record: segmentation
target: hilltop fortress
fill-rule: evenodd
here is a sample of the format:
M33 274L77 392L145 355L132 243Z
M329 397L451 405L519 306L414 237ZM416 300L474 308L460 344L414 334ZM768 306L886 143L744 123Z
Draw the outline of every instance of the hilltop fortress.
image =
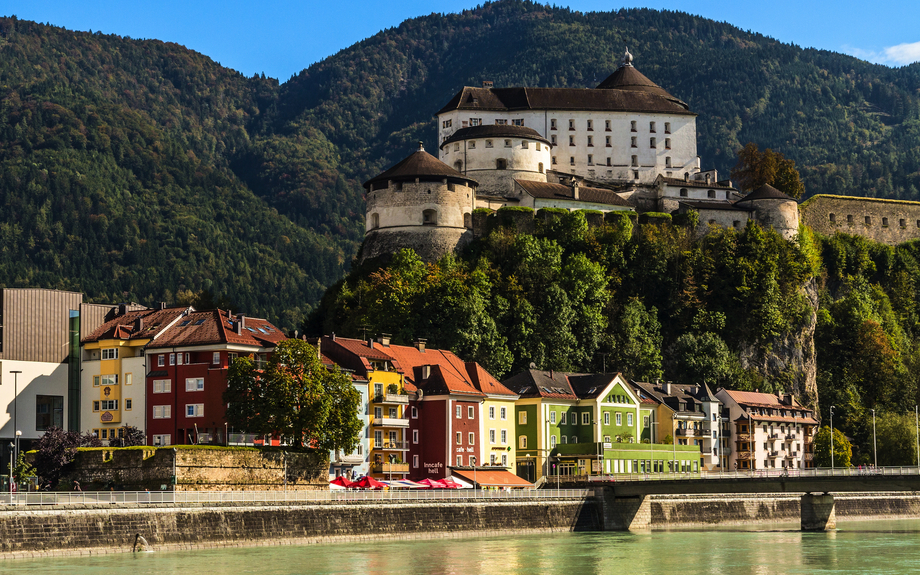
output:
M796 237L801 212L796 201L768 184L745 195L714 170L703 170L697 152L696 114L686 104L650 80L633 66L633 58L627 49L618 69L594 89L512 87L497 88L487 81L480 87L464 87L437 112L439 143L438 158L428 153L420 145L416 152L364 184L367 194L366 233L362 261L408 246L429 262L468 243L476 234L474 212L478 208L497 210L504 207L557 208L572 210L683 213L697 211L702 234L712 226L742 229L750 219L774 229L789 241ZM891 243L920 236L920 204L899 205L898 228L888 225L889 217L877 215L878 207L871 208L879 223L885 221L886 233L869 232L869 237ZM807 222L821 232L840 228L834 214L824 214L826 201L818 197L808 201ZM840 231L865 235L872 218L848 213L849 224ZM854 216L866 224L854 227ZM861 199L864 209L873 200Z

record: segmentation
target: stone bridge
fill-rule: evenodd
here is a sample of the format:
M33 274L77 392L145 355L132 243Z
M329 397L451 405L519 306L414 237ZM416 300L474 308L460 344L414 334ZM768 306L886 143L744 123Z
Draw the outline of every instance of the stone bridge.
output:
M703 474L693 475L633 475L596 477L591 481L596 496L603 504L604 530L635 530L648 529L651 521L650 507L647 495L701 495L773 493L801 494L801 529L809 532L836 528L834 492L920 492L920 468L912 467L866 469L815 469L786 473L779 470L748 473Z

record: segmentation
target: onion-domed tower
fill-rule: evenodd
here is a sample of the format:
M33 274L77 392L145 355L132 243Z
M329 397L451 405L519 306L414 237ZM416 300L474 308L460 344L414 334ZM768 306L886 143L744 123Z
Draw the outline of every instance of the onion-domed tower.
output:
M382 173L364 183L367 193L366 226L365 240L361 255L361 261L392 253L402 248L412 248L424 261L433 261L463 246L472 239L472 211L474 206L477 183L426 152L420 142L417 151Z

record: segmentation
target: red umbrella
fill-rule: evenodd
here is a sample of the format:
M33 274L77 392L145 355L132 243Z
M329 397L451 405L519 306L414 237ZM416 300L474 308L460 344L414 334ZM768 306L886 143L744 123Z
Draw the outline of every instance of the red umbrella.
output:
M439 481L428 478L424 478L418 482L423 488L444 488L443 484Z
M381 490L386 486L382 483L369 476L366 476L351 485L354 488Z
M440 481L442 482L445 488L454 489L460 489L462 486L449 478L446 478Z
M350 481L344 476L337 476L334 480L330 481L330 484L336 485L340 486L344 488L350 488L355 484Z

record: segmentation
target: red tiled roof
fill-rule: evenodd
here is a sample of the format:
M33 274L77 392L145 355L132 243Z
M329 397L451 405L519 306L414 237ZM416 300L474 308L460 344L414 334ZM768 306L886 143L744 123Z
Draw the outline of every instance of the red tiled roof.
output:
M107 339L119 339L124 340L153 338L165 327L185 311L188 307L176 307L163 309L148 309L129 311L104 323L83 339L82 344Z
M147 347L154 348L195 346L201 345L232 344L259 347L272 347L287 338L279 329L266 320L258 318L245 317L240 335L235 330L237 319L228 317L228 313L220 310L209 310L205 311L193 311L171 327Z
M518 397L515 393L500 383L489 373L477 363L473 362L466 362L465 367L473 385L482 392L488 395L503 395L511 397Z
M473 384L464 362L453 353L447 350L440 350L428 349L423 353L413 346L404 346L390 345L386 350L397 361L404 371L406 379L428 394L455 393L482 397L483 393ZM421 370L422 366L432 366L431 373L427 379L421 380Z

